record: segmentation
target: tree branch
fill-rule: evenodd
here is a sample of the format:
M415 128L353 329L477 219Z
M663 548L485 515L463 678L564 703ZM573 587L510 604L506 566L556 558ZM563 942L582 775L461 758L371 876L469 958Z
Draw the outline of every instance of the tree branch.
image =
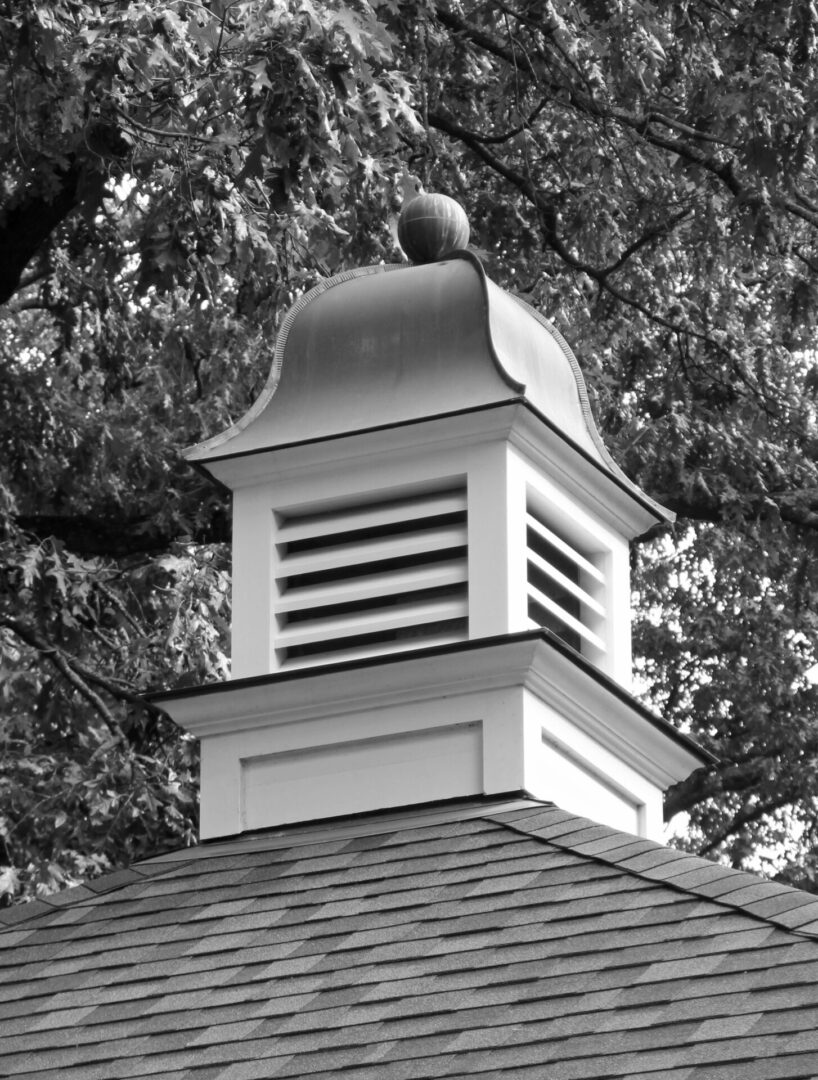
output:
M653 241L669 233L690 213L689 209L685 208L653 228L647 231L624 249L619 257L605 270L606 276L619 270L633 255Z
M77 207L80 176L80 168L75 164L67 169L55 171L58 187L52 199L40 194L29 193L16 205L7 210L0 234L0 247L4 253L0 262L0 304L6 303L20 288L24 270L56 227Z
M647 118L649 121L658 123L664 125L698 140L709 142L726 147L730 149L736 149L735 144L727 142L715 136L692 127L679 121L657 112L651 112Z
M694 500L687 496L677 496L672 493L660 493L656 496L662 503L681 517L696 521L718 524L724 520L725 505L714 497ZM789 503L785 497L778 497L773 499L776 509L782 520L792 525L812 531L818 530L818 512ZM758 515L760 497L773 498L755 493L755 498L749 495L746 511L746 517L750 518ZM795 494L788 497L795 500Z
M655 111L640 116L621 108L598 104L590 94L583 94L570 85L563 86L550 80L547 84L556 97L569 104L577 111L602 121L613 121L631 130L650 145L670 152L703 169L719 179L738 202L754 208L760 207L767 201L763 193L737 177L735 159L709 155L695 145L661 135L653 126L659 124L684 133L697 140L731 146L716 137L683 124ZM512 67L524 71L539 83L543 83L542 75L531 62L527 54L517 55L488 34L438 4L436 14L441 23ZM783 209L818 228L818 213L787 196L778 195L774 201Z
M23 642L36 650L62 674L77 692L89 702L105 720L113 731L119 731L119 726L115 718L93 687L98 687L116 700L136 705L152 714L160 714L160 710L120 683L99 675L82 664L77 658L49 643L34 630L18 620L5 616L0 616L0 625L10 630Z
M609 267L598 268L581 260L570 252L557 233L555 212L530 180L517 171L509 167L487 148L483 140L443 113L435 111L428 114L430 125L461 141L495 171L518 189L538 211L545 240L554 251L569 267L592 278L614 298L638 311L654 322L675 334L688 335L709 343L726 355L726 350L706 334L675 322L648 309L641 301L610 284L609 276L624 265L626 254L620 255ZM663 233L659 228L635 243L634 251ZM668 221L667 231L685 215L681 213Z
M707 842L700 849L698 854L703 857L711 853L732 836L736 835L742 828L759 820L768 814L784 806L789 802L789 798L783 797L770 799L752 808L736 814L726 826L720 830Z
M55 667L78 693L90 703L112 729L116 729L117 725L113 715L97 693L88 683L85 671L81 677L77 668L81 668L77 661L41 638L30 628L16 620L6 617L0 617L0 625L10 630L23 642L35 649Z
M166 549L171 543L180 539L180 534L172 529L159 527L150 518L126 519L107 519L84 515L20 515L14 520L20 529L40 538L54 537L64 542L72 552L87 557L104 556L119 558L132 555L156 553ZM195 543L222 543L230 540L230 517L222 506L215 506L210 514L209 518L193 536Z
M693 807L707 799L716 796L720 789L718 785L718 774L713 766L708 766L695 771L685 780L670 787L665 793L663 804L663 817L666 824L678 814L688 811Z
M473 139L486 145L494 145L506 142L517 135L528 129L547 104L547 98L543 98L523 122L511 129L499 135L482 135L475 133L471 133Z
M213 144L217 141L213 137L198 135L192 132L181 129L165 129L143 124L122 109L116 110L122 121L123 127L131 126L141 133L165 139L178 139L189 140L204 144Z

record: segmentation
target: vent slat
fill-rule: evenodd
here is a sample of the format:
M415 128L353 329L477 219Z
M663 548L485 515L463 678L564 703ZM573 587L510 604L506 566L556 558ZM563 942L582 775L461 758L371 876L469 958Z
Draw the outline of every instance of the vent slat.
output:
M466 496L464 491L446 491L412 498L365 505L332 513L319 514L282 520L278 530L278 542L285 543L365 529L377 528L392 524L432 518L448 514L466 512Z
M278 636L277 647L285 648L342 638L364 633L381 633L413 626L465 618L467 611L467 599L446 597L442 600L411 604L401 604L386 608L347 615L317 619L286 626Z
M300 668L464 640L468 635L467 501L465 488L433 486L431 490L412 488L388 491L379 499L279 513L277 517L277 599L273 603L278 625L275 644L281 663L288 668Z
M528 590L529 598L542 608L549 612L568 628L595 648L605 653L606 648L603 640L580 621L573 616L552 599L530 584Z
M287 578L298 575L340 569L344 567L408 557L432 551L465 547L467 542L466 525L427 529L395 537L344 543L295 556L284 558L281 565L281 576Z
M338 604L359 602L404 593L465 583L467 579L467 561L461 558L399 570L363 576L333 583L301 587L287 590L275 604L275 612L279 614L317 609Z
M601 570L555 533L548 528L529 512L526 517L527 525L549 544L572 562L580 569L588 574L598 582L604 583L604 575Z
M601 604L590 594L540 556L529 547L528 552L528 560L561 587L575 597L583 604L600 616L604 617L606 613L605 607Z
M363 659L369 657L402 652L410 650L450 644L463 640L463 631L454 629L450 631L430 632L418 637L393 640L386 643L380 641L361 645L354 645L308 656L287 658L287 670L323 665L356 659Z

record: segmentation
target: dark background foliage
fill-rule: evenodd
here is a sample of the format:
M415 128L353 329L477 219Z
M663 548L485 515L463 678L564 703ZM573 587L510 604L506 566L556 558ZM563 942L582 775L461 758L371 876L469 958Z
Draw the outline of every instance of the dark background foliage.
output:
M808 2L477 0L131 0L0 0L0 830L12 848L24 896L195 837L195 746L138 696L150 686L223 677L229 609L229 509L220 495L179 462L179 449L224 428L242 414L264 383L278 322L289 303L320 278L354 265L397 260L394 217L416 180L461 200L491 275L551 317L580 354L607 445L635 480L680 515L676 528L645 540L634 553L638 685L648 700L722 759L668 793L667 817L685 813L680 843L739 865L762 865L811 888L814 878L818 704L808 673L815 663L818 517L815 339L818 239L816 15Z

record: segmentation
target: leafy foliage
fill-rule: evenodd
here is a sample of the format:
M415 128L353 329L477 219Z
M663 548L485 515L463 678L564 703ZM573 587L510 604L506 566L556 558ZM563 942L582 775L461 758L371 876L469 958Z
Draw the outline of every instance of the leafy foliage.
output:
M135 696L151 684L219 675L227 610L227 517L221 497L177 462L176 451L239 417L263 383L278 319L297 295L320 277L353 265L399 258L391 230L401 193L414 176L462 201L491 274L552 317L581 354L608 445L638 483L681 515L675 532L645 542L635 557L640 675L649 699L723 759L669 793L668 812L689 815L688 844L741 865L787 837L787 873L802 884L812 881L818 713L814 686L818 488L814 347L818 265L816 16L808 2L482 0L176 0L169 2L0 0L0 353L0 453L1 832L8 832L28 892L91 872L162 844L186 842L194 830L193 749Z

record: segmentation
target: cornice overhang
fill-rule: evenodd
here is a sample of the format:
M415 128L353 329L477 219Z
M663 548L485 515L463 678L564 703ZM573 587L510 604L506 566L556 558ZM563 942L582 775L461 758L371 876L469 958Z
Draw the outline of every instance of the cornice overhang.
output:
M628 539L636 538L658 525L674 521L675 515L617 472L612 472L562 431L525 398L516 397L481 406L424 417L394 425L371 426L336 436L321 436L267 448L224 453L199 466L228 490L237 491L263 482L344 463L348 464L393 455L398 458L414 448L433 448L438 454L494 439L504 439L557 480L582 502L592 503L602 518Z
M410 704L421 714L425 706L463 694L476 695L511 688L527 690L568 718L576 727L663 789L687 777L693 771L716 760L696 742L642 705L639 701L545 629L496 638L477 640L360 660L151 694L149 700L166 711L179 726L202 739L332 717L334 723L343 723L343 715Z

